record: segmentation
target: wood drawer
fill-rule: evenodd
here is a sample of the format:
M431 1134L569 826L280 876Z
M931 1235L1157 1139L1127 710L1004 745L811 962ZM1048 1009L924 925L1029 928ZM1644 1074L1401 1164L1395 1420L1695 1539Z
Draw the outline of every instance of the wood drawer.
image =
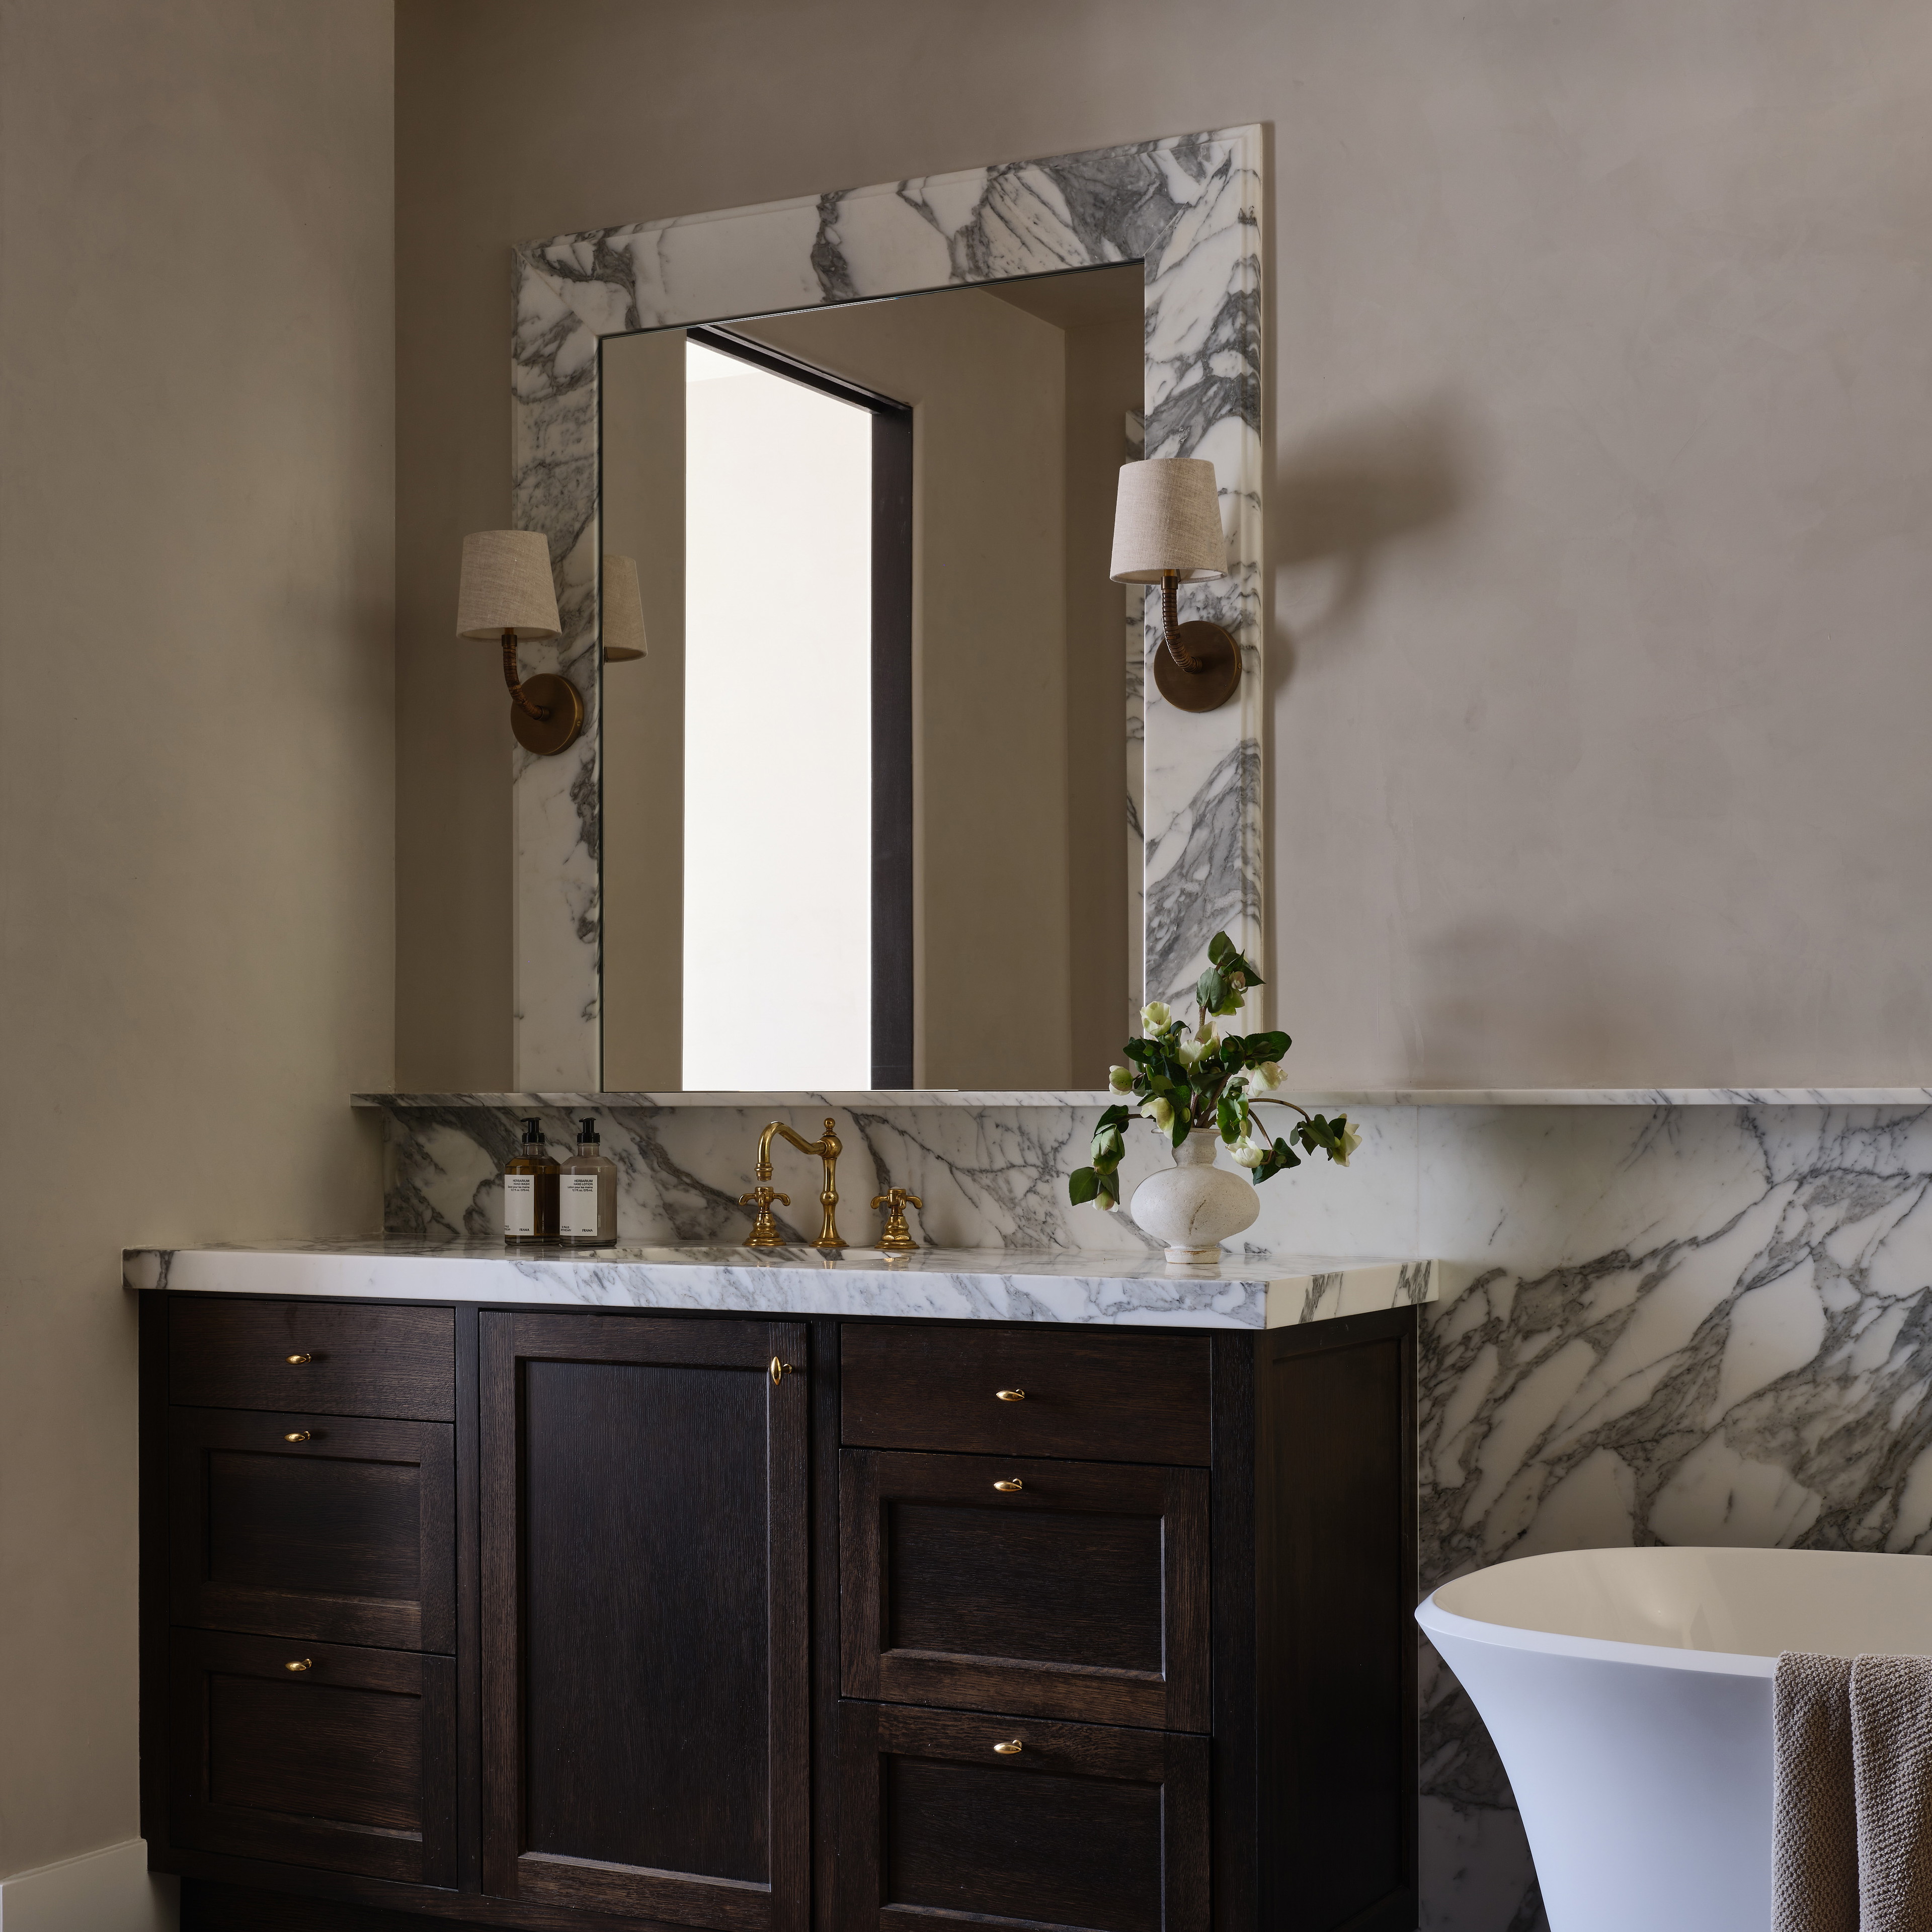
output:
M454 1647L453 1429L450 1424L181 1408L170 1412L170 1596L177 1624L392 1648L452 1652Z
M846 1696L1003 1711L1049 1718L1204 1732L1209 1727L1208 1474L1196 1468L845 1450L841 1454L842 1686Z
M181 1406L454 1421L455 1412L454 1319L450 1310L301 1300L248 1301L180 1296L170 1300L170 1380L171 1400Z
M1209 1345L1205 1340L1106 1331L848 1324L842 1330L842 1436L847 1444L890 1448L1204 1466L1210 1462ZM1019 1400L1002 1400L1001 1391L1022 1391Z
M172 1640L172 1754L168 1805L172 1841L186 1848L419 1884L449 1886L455 1883L455 1666L452 1658L202 1632L176 1631Z
M839 1705L839 1765L848 1838L839 1862L836 1932L929 1932L935 1921L1094 1932L1207 1932L1209 1894L1209 1740L1202 1737L845 1702ZM1020 1751L1001 1754L994 1747L1018 1742Z

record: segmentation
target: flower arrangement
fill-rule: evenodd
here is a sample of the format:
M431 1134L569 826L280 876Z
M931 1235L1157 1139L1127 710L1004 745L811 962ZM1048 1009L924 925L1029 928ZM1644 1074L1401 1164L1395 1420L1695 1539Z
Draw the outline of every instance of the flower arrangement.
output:
M1158 1000L1142 1009L1142 1036L1128 1042L1124 1050L1131 1065L1111 1067L1108 1085L1137 1102L1109 1106L1096 1122L1091 1144L1092 1162L1069 1177L1070 1199L1106 1210L1118 1204L1117 1172L1124 1152L1124 1131L1136 1111L1179 1148L1195 1129L1214 1129L1257 1184L1301 1162L1295 1146L1345 1166L1361 1139L1345 1114L1328 1118L1270 1096L1286 1080L1279 1062L1292 1044L1287 1033L1274 1030L1245 1036L1217 1029L1216 1022L1239 1015L1248 991L1264 982L1222 931L1209 944L1209 965L1196 984L1197 1018L1191 1027ZM1285 1138L1258 1133L1252 1110L1258 1104L1286 1106L1303 1116Z

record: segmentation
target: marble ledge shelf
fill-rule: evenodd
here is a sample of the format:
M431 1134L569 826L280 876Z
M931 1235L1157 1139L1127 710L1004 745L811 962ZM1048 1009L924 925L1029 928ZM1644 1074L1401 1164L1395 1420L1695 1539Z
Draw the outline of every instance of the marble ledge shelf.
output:
M433 1244L397 1239L124 1251L124 1282L130 1290L707 1310L790 1315L832 1315L1249 1329L1278 1328L1427 1303L1438 1298L1439 1270L1433 1262L1228 1255L1216 1266L1168 1267L1160 1257L928 1248L902 1257L857 1250L834 1257L806 1248L754 1252L742 1247L620 1247L584 1253L512 1251L498 1243Z
M802 1109L822 1106L864 1112L929 1108L1081 1108L1106 1106L1122 1097L1108 1091L1076 1090L906 1089L863 1090L362 1094L351 1096L353 1106L404 1112L466 1109L569 1111L578 1108L664 1110L677 1108ZM1932 1087L1732 1088L1412 1088L1283 1090L1283 1096L1311 1107L1467 1106L1471 1107L1920 1106L1932 1102Z

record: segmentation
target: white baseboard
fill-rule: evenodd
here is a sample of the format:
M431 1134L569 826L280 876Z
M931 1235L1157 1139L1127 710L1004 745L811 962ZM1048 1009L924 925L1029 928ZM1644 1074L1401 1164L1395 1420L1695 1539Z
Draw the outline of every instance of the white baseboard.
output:
M138 1838L0 1880L0 1932L174 1932L178 1920L177 1885L174 1880L148 1874L145 1841Z

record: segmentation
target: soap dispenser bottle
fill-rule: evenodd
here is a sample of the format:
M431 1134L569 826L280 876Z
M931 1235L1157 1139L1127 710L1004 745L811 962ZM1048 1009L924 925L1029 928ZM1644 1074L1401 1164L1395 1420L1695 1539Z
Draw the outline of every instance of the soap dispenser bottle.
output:
M603 1156L594 1118L580 1121L574 1156L561 1165L559 1178L560 1238L580 1246L610 1246L616 1240L616 1164Z
M532 1118L523 1120L523 1144L519 1156L508 1163L504 1172L504 1239L508 1244L556 1240L558 1234L559 1187L557 1164L549 1158L539 1119Z

